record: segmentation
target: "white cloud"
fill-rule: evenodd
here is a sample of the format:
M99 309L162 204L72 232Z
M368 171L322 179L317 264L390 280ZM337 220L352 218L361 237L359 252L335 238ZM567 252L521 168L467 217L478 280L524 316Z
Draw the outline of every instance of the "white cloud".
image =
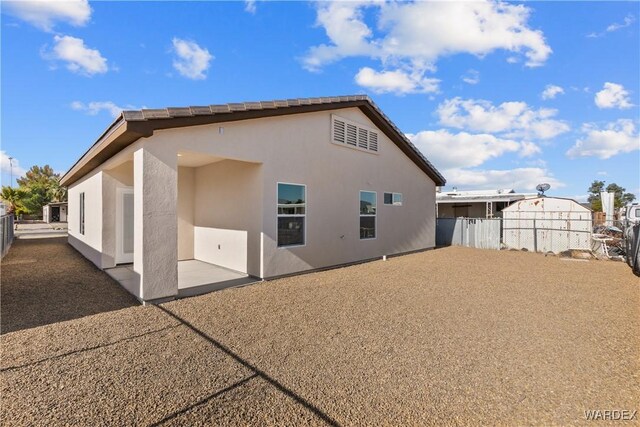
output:
M605 30L599 33L591 33L586 36L589 38L596 38L604 36L608 33L617 31L624 28L628 27L635 22L635 16L630 14L624 18L622 23L613 23L608 26Z
M14 158L10 161L9 156L4 150L0 150L0 171L4 174L9 175L9 177L12 172L14 178L23 176L26 172L26 170L20 166L20 164L18 160ZM7 185L6 183L2 185Z
M532 142L528 141L524 141L520 143L519 157L529 157L533 156L542 152L541 148L536 144Z
M478 71L473 69L469 69L461 78L465 83L473 85L479 83L480 79L480 75Z
M561 188L566 185L554 177L552 173L544 168L532 168L519 168L506 170L452 169L444 170L443 174L447 179L447 184L460 188L481 189L513 188L518 191L529 192L535 192L535 188L537 184L544 182L551 184L552 188Z
M633 107L633 105L629 99L629 93L622 85L610 82L606 82L602 90L596 93L594 101L597 106L602 109L614 108L625 109Z
M557 95L565 93L563 88L559 86L555 85L547 85L541 95L542 99L546 100L550 99L554 99Z
M584 138L577 140L575 145L569 149L566 153L570 158L594 156L603 159L607 159L621 153L627 153L640 149L640 139L632 120L624 119L620 119L615 122L608 123L603 130L592 124L585 124L583 127Z
M88 22L91 16L91 10L88 0L48 0L46 1L2 1L2 7L7 13L31 24L44 31L52 31L57 22L64 22L74 26L83 26Z
M464 132L453 134L444 129L436 131L422 131L416 134L408 134L407 136L426 157L439 169L478 167L489 160L510 152L518 152L521 157L531 156L540 152L539 147L531 142L519 142L508 139L503 139L487 134L471 134Z
M419 73L408 73L402 70L384 71L378 72L368 67L364 67L359 70L355 77L356 84L371 90L375 93L394 93L398 94L417 93L429 93L438 91L438 79L424 77Z
M137 109L136 107L129 105L122 107L117 105L111 101L93 101L88 103L84 103L80 101L75 101L70 104L71 109L78 111L82 111L90 115L96 115L103 111L107 112L114 118L118 117L123 110L132 110Z
M481 57L500 49L524 56L526 65L532 67L542 65L551 53L551 48L546 44L542 31L530 29L527 24L530 11L526 6L486 0L471 2L384 2L372 0L345 2L317 2L317 25L325 29L329 43L311 47L303 60L303 66L308 70L317 71L325 65L347 57L363 56L380 61L383 69L401 69L415 80L423 80L428 72L434 72L437 61L444 56L466 53ZM374 9L376 20L375 26L378 38L365 21L364 12L367 8ZM385 75L386 71L377 74Z
M173 46L173 50L177 57L173 60L173 66L181 75L190 79L200 80L206 79L206 71L210 68L210 63L214 58L206 48L201 47L195 42L177 38L173 38L172 42Z
M245 11L249 13L254 14L256 13L256 1L254 0L245 0Z
M56 35L54 38L54 45L51 51L43 51L43 58L58 61L65 61L67 69L73 72L88 76L105 73L109 70L106 60L97 49L92 49L87 47L82 39L69 36L62 36Z
M469 130L477 132L502 133L509 137L518 137L542 139L549 139L569 130L569 126L564 122L552 118L557 114L557 110L544 108L536 110L532 109L525 102L505 102L496 107L490 101L469 99L465 100L458 97L446 100L438 106L436 112L442 125L450 127Z
M622 23L615 23L611 24L606 28L606 32L613 32L629 26L635 22L635 18L634 16L630 14L625 17Z

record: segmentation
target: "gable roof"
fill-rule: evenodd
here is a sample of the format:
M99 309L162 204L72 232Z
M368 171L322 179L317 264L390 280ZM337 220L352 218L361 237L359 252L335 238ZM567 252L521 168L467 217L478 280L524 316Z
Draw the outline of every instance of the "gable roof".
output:
M124 111L120 115L70 169L61 177L61 184L67 186L75 182L126 147L142 137L150 137L157 130L268 117L357 107L427 175L434 181L436 186L443 186L446 180L440 173L368 96L364 95L310 98L222 104L218 105Z

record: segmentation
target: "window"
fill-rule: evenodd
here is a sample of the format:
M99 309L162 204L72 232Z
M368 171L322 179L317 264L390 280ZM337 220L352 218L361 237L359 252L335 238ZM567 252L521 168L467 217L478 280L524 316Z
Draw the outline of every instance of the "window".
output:
M377 199L377 193L369 191L360 191L360 216L359 220L360 224L360 239L374 239L376 236L376 221Z
M85 193L81 192L79 196L80 197L79 210L80 208L79 217L79 230L80 234L85 234Z
M341 117L332 115L332 142L335 144L352 148L362 151L378 153L378 135L377 131Z
M402 206L403 204L403 198L402 193L384 193L384 205Z
M278 183L277 219L278 233L277 247L281 247L305 245L305 239L306 201L306 186L296 184Z

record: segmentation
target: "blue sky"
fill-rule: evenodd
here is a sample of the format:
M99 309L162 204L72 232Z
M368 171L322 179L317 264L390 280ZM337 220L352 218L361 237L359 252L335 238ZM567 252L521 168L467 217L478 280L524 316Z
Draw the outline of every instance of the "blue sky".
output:
M56 171L65 172L113 120L121 109L152 108L361 93L367 93L445 175L449 185L460 189L509 188L531 192L540 181L553 184L549 194L582 198L593 179L615 182L640 196L640 43L638 2L401 2L90 2L82 1L34 3L2 1L1 30L2 184L9 184L9 156L14 157L14 176L32 165L50 164Z

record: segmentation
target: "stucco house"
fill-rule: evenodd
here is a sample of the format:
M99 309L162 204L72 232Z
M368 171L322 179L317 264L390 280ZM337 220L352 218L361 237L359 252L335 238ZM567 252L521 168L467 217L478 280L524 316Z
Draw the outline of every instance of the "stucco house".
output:
M199 107L156 109L123 112L61 179L68 188L69 243L96 265L111 272L118 265L125 265L115 277L139 300L155 302L203 291L217 280L215 270L259 280L435 247L435 187L444 185L444 178L367 96L351 96L240 103Z

